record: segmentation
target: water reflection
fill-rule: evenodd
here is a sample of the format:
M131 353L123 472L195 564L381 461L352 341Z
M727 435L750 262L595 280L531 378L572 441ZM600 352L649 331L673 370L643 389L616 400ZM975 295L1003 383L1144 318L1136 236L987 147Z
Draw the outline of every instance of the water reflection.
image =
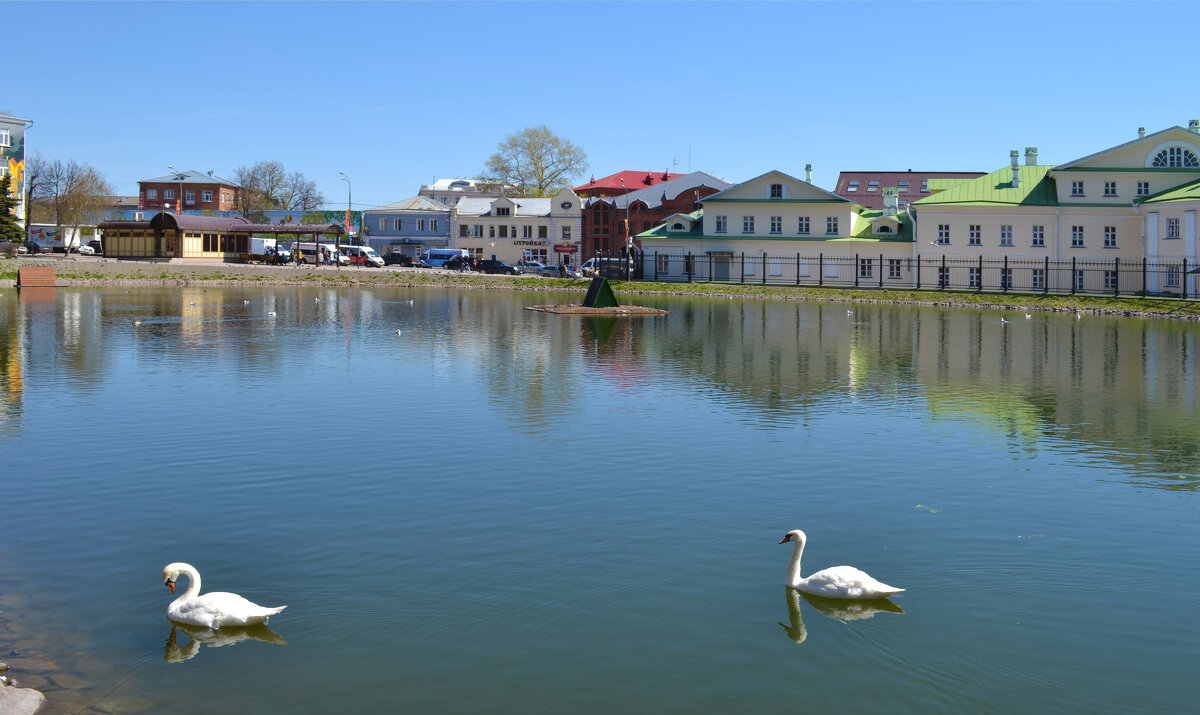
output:
M167 638L163 658L168 662L183 662L196 656L203 645L211 648L235 645L248 640L252 640L281 645L286 643L283 637L273 631L265 624L258 624L247 627L226 627L216 630L184 624L174 623ZM189 639L182 645L178 643L177 632L181 632Z
M841 623L870 619L880 613L904 614L903 608L887 599L862 600L828 599L802 593L791 587L785 587L787 592L786 596L789 615L789 624L779 623L793 642L799 644L807 639L807 630L804 625L800 607L801 598L822 614Z

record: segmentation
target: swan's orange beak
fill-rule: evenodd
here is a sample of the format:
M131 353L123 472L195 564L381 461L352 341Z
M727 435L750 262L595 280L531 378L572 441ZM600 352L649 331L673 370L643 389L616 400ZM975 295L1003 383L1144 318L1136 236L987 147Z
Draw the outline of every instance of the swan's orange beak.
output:
M175 592L175 583L173 580L169 580L164 583L170 590L173 595Z
M782 544L790 541L790 534L783 536L783 538L777 543Z

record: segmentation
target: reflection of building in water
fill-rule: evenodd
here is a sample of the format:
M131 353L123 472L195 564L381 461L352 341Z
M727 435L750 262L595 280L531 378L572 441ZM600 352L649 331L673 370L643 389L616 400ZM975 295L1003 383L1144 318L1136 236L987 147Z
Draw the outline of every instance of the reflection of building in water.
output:
M4 313L4 319L0 321L0 391L0 435L11 430L9 423L20 420L24 387L24 339L26 322L24 311L19 309L18 302L13 300L0 301L0 312Z

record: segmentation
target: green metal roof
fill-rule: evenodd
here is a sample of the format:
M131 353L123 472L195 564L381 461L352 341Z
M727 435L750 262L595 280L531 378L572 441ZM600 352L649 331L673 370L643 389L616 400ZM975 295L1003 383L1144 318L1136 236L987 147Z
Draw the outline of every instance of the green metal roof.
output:
M959 183L939 193L921 199L911 204L917 207L948 204L971 205L1056 206L1058 202L1055 182L1046 173L1054 167L1037 165L1033 166L1018 166L1019 186L1012 187L1012 168L1008 167L992 172L984 176Z
M1179 201L1193 201L1200 200L1200 179L1196 180L1141 199L1138 203L1143 204L1150 204L1165 203Z

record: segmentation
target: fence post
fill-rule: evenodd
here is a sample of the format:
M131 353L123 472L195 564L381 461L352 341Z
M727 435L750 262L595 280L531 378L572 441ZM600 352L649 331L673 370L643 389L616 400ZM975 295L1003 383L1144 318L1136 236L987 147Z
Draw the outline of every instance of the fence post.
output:
M819 255L819 262L818 266L819 278L819 286L823 286L824 271L823 266L823 251Z
M1114 259L1114 271L1115 275L1114 290L1114 297L1119 296L1120 274L1120 259L1118 257Z
M855 282L854 284L856 288L859 287L859 276L860 272L858 268L859 264L859 255L856 251L854 264L852 267L855 277Z
M712 251L708 251L708 283L712 284L713 280L713 257Z
M916 289L920 291L921 285L921 268L920 255L918 254L916 258Z
M977 292L982 292L983 274L983 257L980 253L978 264L978 269L979 273L978 280ZM1001 278L1001 282L1003 282L1003 275Z
M691 283L693 282L694 265L694 260L692 254L689 249L686 260L685 267L687 270L688 282Z
M767 254L765 251L762 256L762 285L766 285L767 265Z
M1070 294L1074 295L1076 291L1076 264L1077 258L1072 255L1071 266L1072 264L1070 280L1071 284L1071 289Z
M1187 274L1188 276L1188 262L1186 256L1183 260L1181 279L1182 281L1182 297L1184 300L1188 299Z
M946 256L943 252L942 258L941 269L939 276L939 290L945 290L949 282L948 272L946 269Z
M1008 257L1006 254L1004 257L1004 264L1002 276L1003 292L1007 292L1009 290L1011 282L1009 278Z
M1143 257L1142 262L1141 275L1142 273L1142 288L1141 293L1142 297L1146 297L1148 295L1147 288L1147 261L1146 257Z
M741 272L740 283L745 284L745 254L744 250L741 254L740 268Z
M658 259L658 253L657 249L654 253L655 268L654 269L654 281L657 282L658 278L659 269L658 268L659 264Z
M801 258L800 253L797 253L796 258L796 285L799 286L800 284L800 273L799 271Z
M884 261L883 254L880 254L879 263L879 287L882 288L883 286L883 275Z
M1043 291L1044 295L1048 294L1049 278L1048 268L1049 264L1049 259L1048 255L1044 257L1044 280Z

